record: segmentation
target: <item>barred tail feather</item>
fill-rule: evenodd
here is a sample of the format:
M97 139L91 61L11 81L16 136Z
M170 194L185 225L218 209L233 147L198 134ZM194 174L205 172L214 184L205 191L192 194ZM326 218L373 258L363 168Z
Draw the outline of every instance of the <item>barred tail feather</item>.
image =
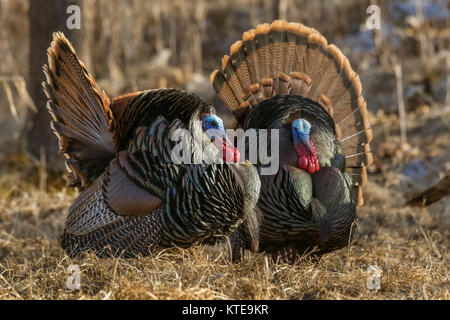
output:
M114 135L116 124L110 105L110 99L98 86L83 64L78 58L71 44L65 37L63 33L59 32L53 34L53 41L48 51L48 65L43 66L47 81L42 84L48 100L47 107L53 119L51 126L60 141L60 152L65 155L68 168L72 173L72 185L83 189L101 173L110 159L114 156L115 150Z

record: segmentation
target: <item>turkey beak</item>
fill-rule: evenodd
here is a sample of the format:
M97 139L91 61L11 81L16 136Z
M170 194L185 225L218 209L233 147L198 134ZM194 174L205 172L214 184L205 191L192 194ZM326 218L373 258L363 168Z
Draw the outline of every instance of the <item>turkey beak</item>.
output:
M300 137L303 143L308 149L311 153L312 154L314 154L314 151L313 151L309 137L309 135L307 134L301 134Z

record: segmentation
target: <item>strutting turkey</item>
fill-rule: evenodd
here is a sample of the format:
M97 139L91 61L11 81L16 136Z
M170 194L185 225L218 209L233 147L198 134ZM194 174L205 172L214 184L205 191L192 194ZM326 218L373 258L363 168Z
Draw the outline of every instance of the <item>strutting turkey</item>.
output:
M49 63L43 67L48 80L42 84L48 99L48 108L53 118L51 127L59 139L60 152L66 157L66 163L71 178L70 185L82 191L69 209L61 244L70 257L91 249L99 256L125 256L148 255L154 248L176 246L185 248L198 243L213 244L234 231L238 226L245 225L252 238L252 248L255 252L258 247L258 216L257 203L260 183L256 169L249 163L187 163L176 164L171 159L171 152L175 145L172 134L176 129L183 128L188 129L196 140L192 142L192 159L202 151L199 146L208 149L214 139L217 144L208 152L234 156L234 162L239 161L239 154L226 139L222 121L215 113L215 109L193 94L174 89L158 89L134 93L111 99L98 86L76 54L72 46L62 33L55 33L51 46L48 50ZM206 135L206 129L216 129L224 135Z
M316 256L348 245L353 235L357 217L356 205L363 205L361 187L367 179L366 167L372 163L372 157L369 145L372 135L359 77L351 68L348 60L335 45L329 44L319 32L301 24L277 20L270 24L262 24L253 29L243 33L243 38L232 45L229 54L222 58L222 69L211 73L211 86L235 116L239 127L246 129L279 129L280 168L275 175L260 175L261 191L258 205L262 212L262 223L260 229L260 250L273 253L273 257L289 257L293 259L304 253L314 251ZM248 234L240 228L237 233L243 248L248 247Z

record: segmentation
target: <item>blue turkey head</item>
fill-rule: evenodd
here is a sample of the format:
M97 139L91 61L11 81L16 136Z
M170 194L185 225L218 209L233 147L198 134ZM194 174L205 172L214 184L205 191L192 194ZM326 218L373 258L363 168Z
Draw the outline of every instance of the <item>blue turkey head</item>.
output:
M216 145L222 145L223 159L225 161L230 161L239 162L240 158L239 152L227 138L223 122L221 118L216 115L212 114L206 114L201 117L202 128L206 135L210 138L212 142L216 142Z
M308 147L309 150L310 148L311 143L310 145L309 137L311 126L311 124L305 119L301 119L301 118L293 121L292 126L292 130L294 143L295 145L299 144L303 144Z
M223 134L222 138L226 136L224 125L222 119L216 115L210 114L206 114L201 117L202 125L202 130L206 132L207 130L214 129L219 131Z
M311 124L305 119L300 118L293 121L292 126L292 135L293 133L294 146L298 156L298 160L297 167L310 173L314 173L320 169L318 160L316 150L314 146L310 140L310 136Z

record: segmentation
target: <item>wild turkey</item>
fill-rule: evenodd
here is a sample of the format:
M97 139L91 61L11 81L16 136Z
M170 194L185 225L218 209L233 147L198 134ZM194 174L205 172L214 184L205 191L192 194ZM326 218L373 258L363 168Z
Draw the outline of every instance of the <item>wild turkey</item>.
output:
M62 237L62 246L71 257L87 250L92 250L100 256L106 255L132 257L139 254L148 255L153 248L176 246L185 248L198 243L212 244L231 233L243 223L252 238L252 249L256 252L258 245L258 212L256 208L260 183L256 169L249 163L177 163L172 161L171 154L175 146L172 135L177 129L186 128L193 134L192 148L187 160L193 160L201 151L199 145L207 149L213 155L224 151L224 155L233 155L235 162L239 161L239 154L226 139L222 121L215 113L215 109L193 94L173 89L150 90L126 95L111 100L98 86L76 54L72 46L62 33L56 33L48 52L49 64L43 67L48 81L42 84L48 99L48 108L53 118L51 126L59 139L60 151L66 158L66 163L71 176L70 185L79 188L81 192L69 209L65 227ZM219 134L206 136L206 130L213 128L219 130ZM219 148L210 148L212 139L219 143Z
M359 78L351 68L348 60L336 46L327 43L326 39L316 30L300 24L278 20L270 24L262 24L253 29L243 33L243 38L232 45L229 54L222 58L222 69L211 73L211 86L235 116L239 127L246 129L279 129L280 169L275 175L261 175L261 192L258 204L263 216L260 233L260 250L274 253L301 254L314 249L318 255L346 246L352 238L357 217L356 204L363 205L361 189L367 178L366 168L372 161L369 143L372 138L366 107ZM240 242L248 246L246 230L238 230L246 238ZM263 166L259 162L258 169Z

